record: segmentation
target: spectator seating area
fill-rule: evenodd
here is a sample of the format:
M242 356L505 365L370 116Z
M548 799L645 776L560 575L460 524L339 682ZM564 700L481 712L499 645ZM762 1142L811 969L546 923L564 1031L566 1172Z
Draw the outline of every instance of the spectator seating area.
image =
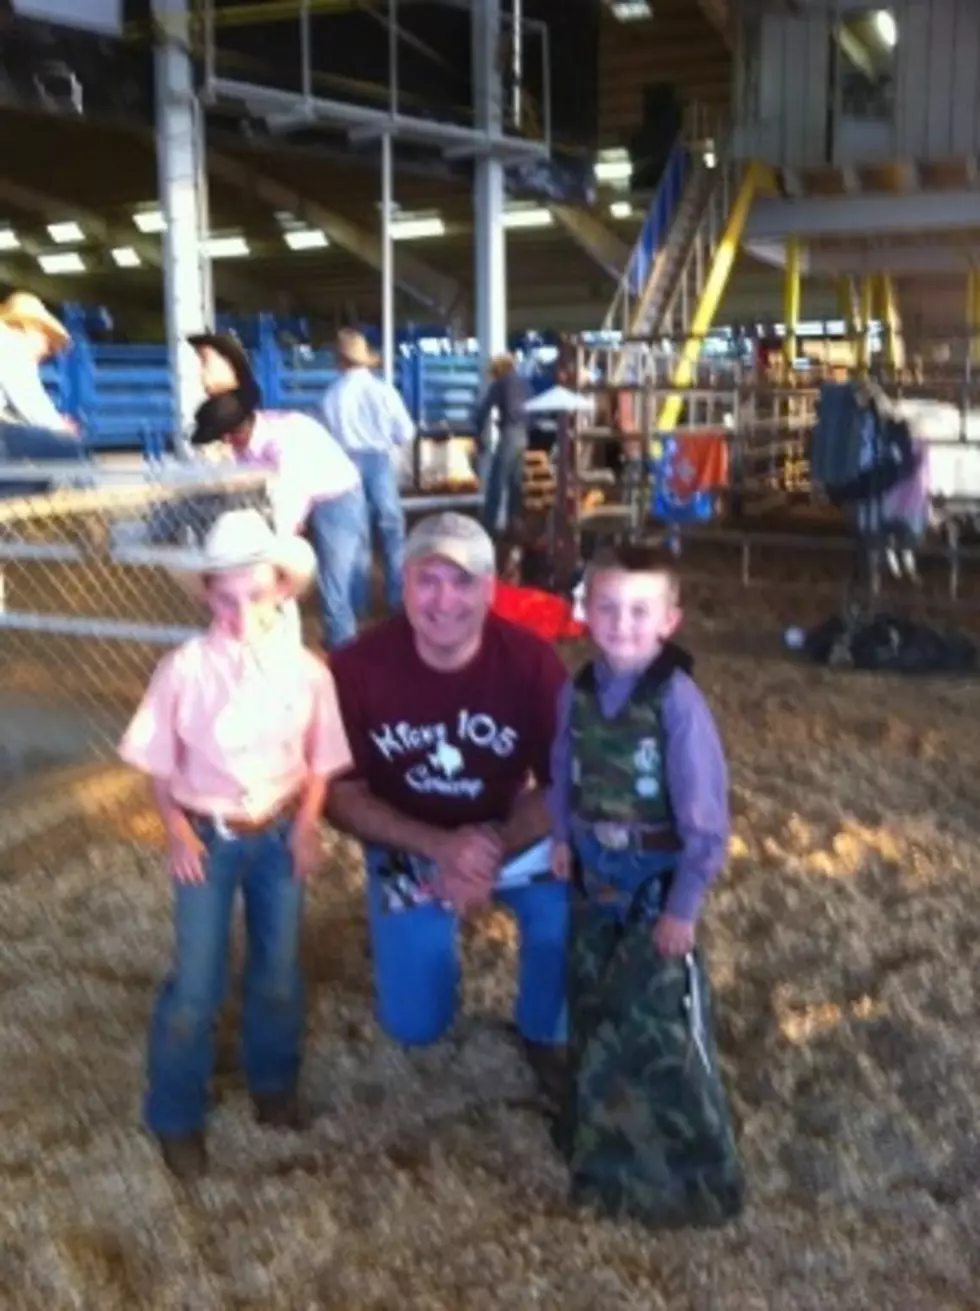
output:
M163 343L125 344L99 339L99 322L90 313L71 305L63 310L63 320L72 333L73 348L43 368L44 381L59 410L78 421L92 450L141 451L150 456L163 454L171 445L176 426L167 349ZM443 332L440 338L406 334L399 343L395 379L411 413L423 431L471 432L475 405L483 381L478 354L468 347L454 347ZM248 323L218 324L235 327L249 350L268 407L318 411L325 391L338 373L332 351L310 347L302 339L303 324L285 324L265 314Z

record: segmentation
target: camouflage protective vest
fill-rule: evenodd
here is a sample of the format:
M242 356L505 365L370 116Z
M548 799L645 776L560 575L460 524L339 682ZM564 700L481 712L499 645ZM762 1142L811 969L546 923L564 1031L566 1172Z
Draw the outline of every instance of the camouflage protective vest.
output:
M627 703L615 717L607 718L602 714L594 664L588 664L573 682L570 724L572 744L572 806L574 813L588 823L615 822L626 824L661 825L672 822L672 812L666 786L665 747L662 706L665 682L651 670L644 673Z

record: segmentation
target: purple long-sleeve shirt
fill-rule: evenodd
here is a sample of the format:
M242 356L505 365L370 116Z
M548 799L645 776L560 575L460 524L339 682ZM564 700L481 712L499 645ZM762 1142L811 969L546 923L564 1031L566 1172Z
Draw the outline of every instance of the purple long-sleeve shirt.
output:
M664 687L662 708L665 743L666 784L674 816L674 824L681 846L665 909L667 913L688 923L696 920L706 891L725 865L730 828L727 766L718 730L708 705L694 681L682 670L674 669ZM559 693L556 737L552 749L552 781L549 800L555 839L570 843L581 821L572 810L572 748L571 729L572 681L567 682ZM595 663L600 712L608 719L618 714L631 696L643 671L616 676L602 660Z

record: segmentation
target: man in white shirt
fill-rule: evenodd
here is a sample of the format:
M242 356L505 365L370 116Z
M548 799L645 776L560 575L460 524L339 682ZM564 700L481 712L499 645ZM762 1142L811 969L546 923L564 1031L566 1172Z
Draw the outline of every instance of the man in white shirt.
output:
M405 536L405 518L398 481L396 451L414 440L415 426L398 391L371 371L379 362L360 333L345 329L338 334L337 353L341 376L328 390L323 403L327 425L360 472L371 521L377 526L382 545L387 603L391 609L400 609L402 601L402 572ZM355 577L355 605L360 615L370 608L371 572L370 536Z
M50 356L70 345L70 334L37 296L24 292L15 292L0 305L0 461L78 460L84 453L76 438L77 428L73 421L60 414L45 390L40 374L40 365ZM46 490L50 483L9 482L0 487L0 494L16 496Z
M229 445L237 463L272 470L276 475L270 490L276 527L281 531L308 534L317 557L319 594L326 646L332 650L347 643L356 635L355 580L364 553L370 551L367 509L358 469L323 425L309 415L293 411L281 412L257 410L254 394L244 388L214 396L198 409L193 446L223 440Z

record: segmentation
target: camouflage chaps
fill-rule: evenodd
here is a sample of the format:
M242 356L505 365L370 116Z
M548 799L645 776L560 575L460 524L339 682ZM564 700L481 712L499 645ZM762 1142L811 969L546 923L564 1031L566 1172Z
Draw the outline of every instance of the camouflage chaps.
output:
M557 1135L571 1165L573 1202L594 1206L602 1214L634 1218L654 1228L720 1225L743 1209L744 1181L716 1056L708 979L699 955L667 960L655 951L648 918L623 922L587 903L583 897L573 909L569 962L570 1078L569 1100Z

